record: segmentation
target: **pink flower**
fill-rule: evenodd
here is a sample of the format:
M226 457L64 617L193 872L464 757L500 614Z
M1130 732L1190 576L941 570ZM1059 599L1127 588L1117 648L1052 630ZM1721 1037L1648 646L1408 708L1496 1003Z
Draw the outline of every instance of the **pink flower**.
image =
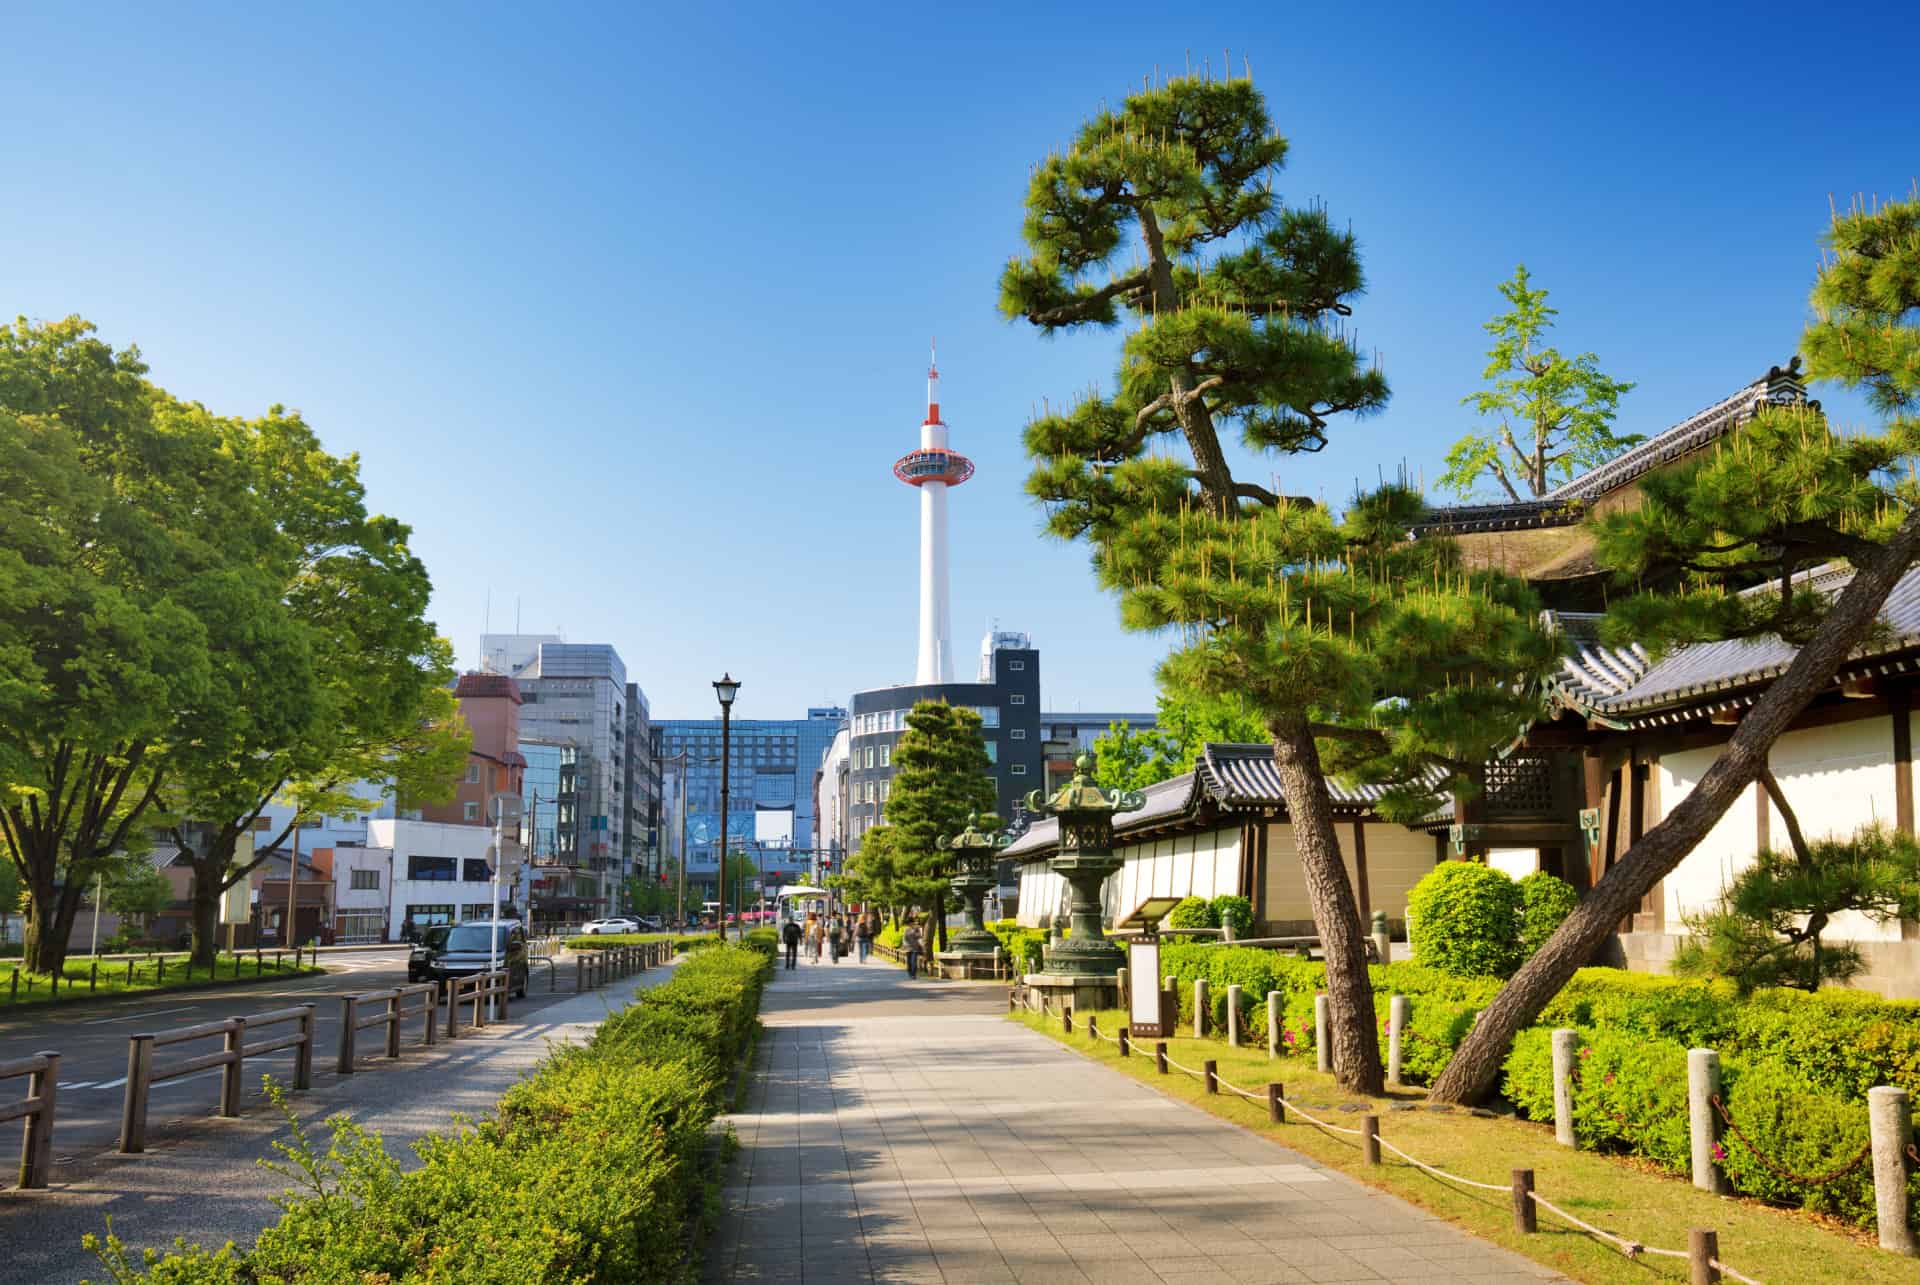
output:
M1614 1073L1609 1072L1604 1075L1604 1082L1608 1083L1612 1083L1615 1078Z
M1726 1157L1726 1152L1724 1148L1720 1143L1717 1142L1712 1145L1712 1156L1715 1161L1723 1161Z
M1579 1056L1583 1059L1589 1058L1592 1053L1592 1048L1583 1046L1579 1051Z

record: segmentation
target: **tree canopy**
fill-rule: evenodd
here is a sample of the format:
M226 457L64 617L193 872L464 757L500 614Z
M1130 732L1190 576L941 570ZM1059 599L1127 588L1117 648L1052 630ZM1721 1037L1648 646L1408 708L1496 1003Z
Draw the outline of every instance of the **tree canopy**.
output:
M893 870L891 883L896 899L937 910L943 903L948 886L950 854L939 849L939 840L964 830L970 813L981 813L981 829L997 829L999 822L992 814L998 796L977 712L936 701L920 701L908 712L907 729L893 750L895 773L884 808Z
M1548 291L1534 288L1524 263L1498 289L1512 307L1483 325L1495 341L1483 374L1487 387L1462 399L1490 424L1486 431L1464 435L1449 451L1440 484L1466 497L1491 479L1511 499L1535 498L1645 439L1613 432L1619 399L1635 385L1604 375L1593 352L1569 356L1541 343L1559 311L1547 305Z
M1115 721L1094 743L1097 784L1109 790L1139 789L1190 772L1207 743L1264 743L1268 734L1263 720L1234 693L1211 698L1177 690L1162 690L1158 695L1155 727L1139 730Z

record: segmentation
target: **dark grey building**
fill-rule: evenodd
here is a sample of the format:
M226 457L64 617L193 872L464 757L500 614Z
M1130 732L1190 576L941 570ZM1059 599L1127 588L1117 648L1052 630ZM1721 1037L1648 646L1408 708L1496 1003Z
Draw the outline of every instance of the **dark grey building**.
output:
M975 709L982 717L984 737L998 788L997 810L1003 821L1011 821L1027 792L1045 787L1041 730L1039 654L1026 634L997 632L988 636L982 651L978 682L902 685L854 693L851 704L851 751L847 808L849 846L857 851L862 833L882 821L894 771L892 754L907 726L905 718L915 703L930 699Z

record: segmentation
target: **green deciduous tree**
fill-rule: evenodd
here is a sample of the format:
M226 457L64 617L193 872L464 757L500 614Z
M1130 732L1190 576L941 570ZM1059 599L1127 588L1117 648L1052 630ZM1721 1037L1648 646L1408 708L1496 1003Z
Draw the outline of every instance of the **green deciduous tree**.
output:
M1108 789L1140 789L1191 771L1207 743L1259 743L1269 739L1264 722L1236 693L1210 697L1174 690L1163 690L1158 694L1156 725L1140 731L1116 722L1094 744L1097 783Z
M1432 1089L1438 1101L1468 1102L1491 1090L1513 1036L1532 1021L1658 880L1676 867L1756 778L1777 792L1767 768L1768 751L1875 625L1889 593L1920 554L1920 484L1897 478L1920 452L1920 198L1835 215L1813 295L1814 316L1801 340L1812 377L1864 388L1886 420L1880 432L1840 436L1808 412L1783 407L1766 412L1696 463L1642 480L1643 507L1597 520L1597 552L1629 580L1673 587L1631 595L1610 611L1602 629L1609 642L1637 641L1652 651L1705 639L1778 635L1802 645L1793 661L1748 710L1719 758L1685 799L1635 843L1491 1003ZM1796 575L1833 560L1850 564L1851 576L1839 593L1825 593Z
M1593 352L1570 357L1541 342L1559 312L1546 304L1547 290L1532 288L1526 266L1518 266L1513 279L1498 286L1512 309L1493 318L1483 327L1496 340L1483 375L1489 387L1462 400L1492 425L1486 432L1464 435L1449 451L1441 484L1467 497L1490 478L1513 500L1538 497L1644 439L1638 435L1618 435L1611 430L1620 397L1635 386L1602 374Z
M159 868L145 856L135 854L126 856L105 878L103 884L105 907L122 918L124 928L125 921L136 920L143 929L148 921L167 907L173 899L172 887Z
M1327 784L1328 772L1386 787L1382 810L1395 817L1423 815L1446 789L1472 790L1474 771L1531 713L1524 687L1556 654L1535 625L1533 596L1517 581L1463 571L1456 547L1443 540L1406 541L1425 506L1403 486L1356 498L1343 515L1236 476L1220 431L1235 426L1247 451L1319 451L1335 418L1381 409L1388 386L1345 327L1363 283L1357 240L1318 208L1285 208L1270 186L1287 149L1251 82L1186 78L1141 91L1084 124L1070 147L1037 165L1028 191L1025 254L1002 275L1002 309L1047 331L1130 319L1115 390L1029 423L1030 493L1048 506L1051 534L1088 541L1100 583L1118 594L1127 628L1180 631L1187 640L1160 669L1167 690L1245 702L1271 740L1316 925L1326 949L1336 1075L1350 1089L1377 1092L1384 1083L1358 906L1341 857Z
M969 814L979 812L981 830L998 829L999 822L993 815L997 794L977 712L936 701L920 701L908 713L907 728L892 752L895 771L885 809L895 870L892 885L898 900L929 908L937 941L928 943L931 950L945 948L944 908L952 854L939 850L938 839L959 833L967 825Z

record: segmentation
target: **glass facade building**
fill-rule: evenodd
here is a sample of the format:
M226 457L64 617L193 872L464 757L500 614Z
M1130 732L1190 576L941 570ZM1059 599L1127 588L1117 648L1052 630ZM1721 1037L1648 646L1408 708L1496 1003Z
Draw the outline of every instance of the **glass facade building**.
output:
M752 852L762 871L788 884L806 876L811 869L815 770L848 715L841 707L810 708L805 719L779 720L733 718L731 725L730 801L727 827L729 850ZM717 718L656 720L652 730L653 759L660 777L660 826L679 825L670 812L678 806L680 761L675 757L684 753L689 902L697 885L709 898L717 873L719 855L722 727ZM677 834L661 840L677 846Z

